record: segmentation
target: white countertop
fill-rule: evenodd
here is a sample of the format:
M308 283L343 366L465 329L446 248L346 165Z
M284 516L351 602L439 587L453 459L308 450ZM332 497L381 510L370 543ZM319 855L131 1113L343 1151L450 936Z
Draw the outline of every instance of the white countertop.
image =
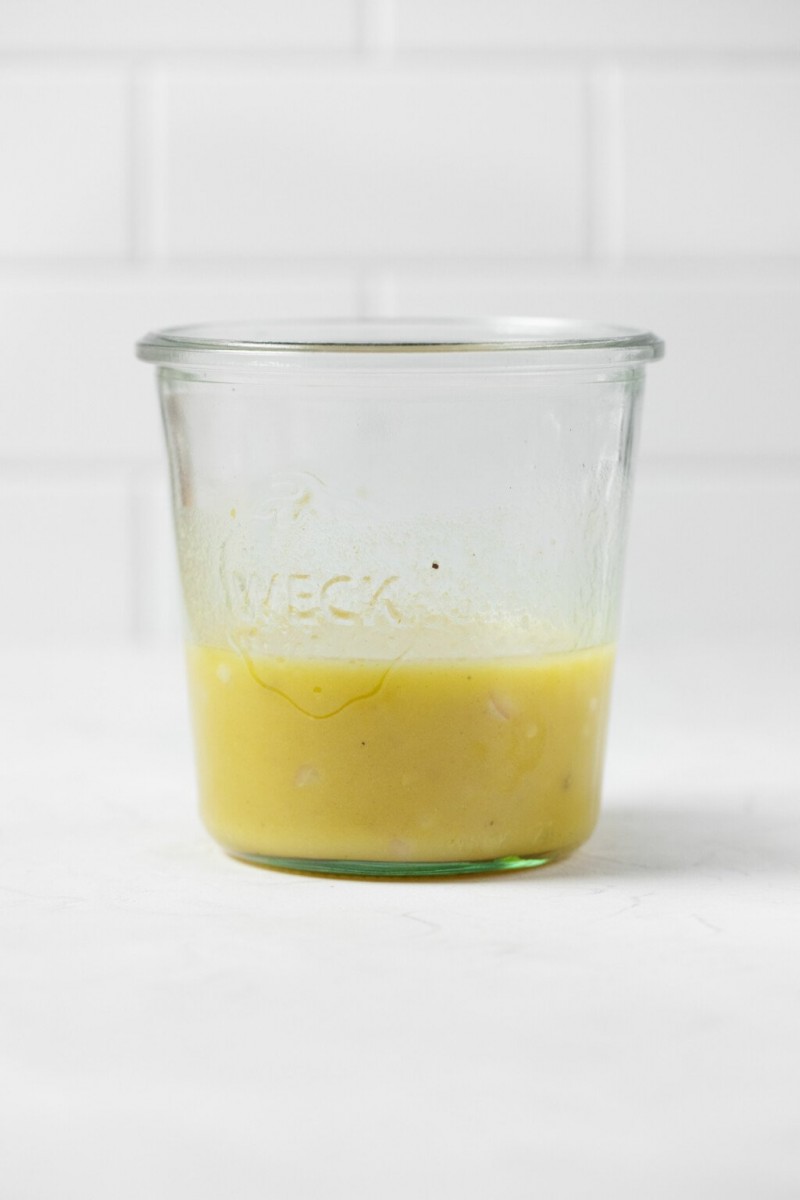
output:
M0 1195L3 1200L154 1200L459 1197L772 1200L800 1196L800 654L796 648L751 646L622 654L618 671L603 818L592 841L569 861L539 871L431 882L370 882L296 876L239 865L213 846L197 820L179 654L73 650L6 653L3 670L0 841Z

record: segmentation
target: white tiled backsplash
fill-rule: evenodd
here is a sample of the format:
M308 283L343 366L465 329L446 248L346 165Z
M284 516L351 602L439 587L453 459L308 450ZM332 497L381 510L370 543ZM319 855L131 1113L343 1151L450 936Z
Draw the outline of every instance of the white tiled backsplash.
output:
M652 327L668 341L667 359L650 371L628 567L624 632L631 642L710 635L732 640L763 628L778 636L797 636L800 596L800 224L800 4L795 0L677 0L669 6L632 0L561 0L300 0L206 6L113 0L4 0L0 32L0 330L0 490L5 587L0 591L2 639L152 639L176 636L177 608L164 459L152 371L133 359L136 336L164 324L251 316L518 313L586 316Z

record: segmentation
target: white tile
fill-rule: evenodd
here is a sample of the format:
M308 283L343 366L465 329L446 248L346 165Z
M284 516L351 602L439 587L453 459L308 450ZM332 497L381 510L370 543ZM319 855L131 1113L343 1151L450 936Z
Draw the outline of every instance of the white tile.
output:
M576 72L542 69L533 73L511 67L484 70L467 67L375 69L353 65L314 71L288 70L174 74L168 89L168 250L177 256L266 255L324 256L505 255L574 255L582 250L584 224L583 125L580 81Z
M577 48L593 50L642 48L669 49L784 49L800 47L800 9L795 0L767 0L756 6L752 0L726 0L725 4L684 0L672 0L671 4L643 3L639 0L605 0L601 5L584 0L562 0L557 4L534 4L527 0L395 0L397 43L404 48Z
M451 274L446 278L399 273L385 290L390 299L382 311L389 314L474 315L507 314L588 318L654 329L667 342L666 358L649 369L641 450L644 456L680 455L743 456L800 454L800 406L797 401L798 385L791 352L800 326L800 281L793 282L788 273L734 277L701 275L678 278L657 272L603 279L587 275L505 275Z
M255 4L250 0L230 0L225 4L199 5L188 0L171 0L166 5L158 0L141 0L135 6L123 0L74 0L68 6L56 0L4 0L0 49L108 49L143 50L163 48L220 50L229 48L280 47L339 47L349 44L355 37L355 5L353 0L293 0L281 3L276 0Z
M673 477L643 470L635 486L624 608L623 638L644 645L672 638L730 640L733 654L737 636L768 635L774 638L795 638L800 608L800 563L797 515L800 511L800 475L753 478L719 474L703 477L700 472Z
M797 402L798 386L789 352L800 324L800 284L783 281L724 282L651 286L644 282L614 293L614 310L627 320L640 320L657 330L667 343L666 357L650 371L642 441L643 454L655 456L780 456L800 453L800 407Z
M161 456L161 432L153 368L135 360L135 341L149 330L168 325L254 317L352 315L355 303L354 287L345 279L259 278L224 275L140 275L131 272L107 279L77 276L31 278L0 282L0 328L13 352L6 354L0 400L0 426L3 430L3 455L16 458L153 459Z
M704 67L622 73L623 250L632 256L800 255L800 207L796 201L800 186L800 71L793 68Z
M132 596L130 545L130 505L127 481L111 477L108 472L81 476L38 471L16 477L6 474L0 485L3 520L0 529L0 551L5 570L4 585L0 592L0 641L10 645L28 642L47 643L75 640L125 640L131 636Z
M84 67L80 70L0 68L0 160L2 164L2 186L0 190L0 255L27 258L41 256L123 256L129 246L128 174L128 135L129 103L127 83L119 74L100 68Z

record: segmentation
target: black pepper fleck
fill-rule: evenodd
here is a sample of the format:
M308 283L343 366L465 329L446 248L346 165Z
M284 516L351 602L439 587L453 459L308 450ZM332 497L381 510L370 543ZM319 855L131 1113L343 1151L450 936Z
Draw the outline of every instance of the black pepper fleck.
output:
M433 562L432 565L432 569L437 570L439 569L439 563L437 562Z

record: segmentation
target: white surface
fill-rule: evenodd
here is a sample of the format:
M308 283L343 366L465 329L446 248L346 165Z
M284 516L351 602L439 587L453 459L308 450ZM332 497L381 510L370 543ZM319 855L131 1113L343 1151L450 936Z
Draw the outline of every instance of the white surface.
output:
M0 916L0 1114L3 1195L16 1200L146 1200L425 1196L705 1198L789 1200L799 1191L800 788L796 753L798 648L681 646L620 661L604 815L591 843L566 863L533 873L427 884L336 881L265 872L230 861L210 843L196 820L179 657L96 651L10 653L4 658Z

